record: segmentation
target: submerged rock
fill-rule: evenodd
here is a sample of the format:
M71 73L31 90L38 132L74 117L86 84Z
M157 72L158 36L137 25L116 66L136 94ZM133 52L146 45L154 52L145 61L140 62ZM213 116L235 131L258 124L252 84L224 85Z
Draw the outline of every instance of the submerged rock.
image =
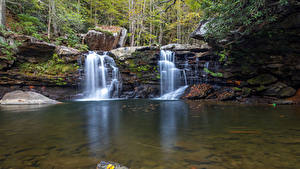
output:
M123 166L120 165L120 164L112 162L108 162L102 161L97 165L97 168L95 169L128 169L127 167Z
M16 91L10 92L5 94L0 102L0 104L7 105L25 105L44 104L55 104L60 103L56 101L48 98L38 93L32 92L24 92L20 90L18 90Z

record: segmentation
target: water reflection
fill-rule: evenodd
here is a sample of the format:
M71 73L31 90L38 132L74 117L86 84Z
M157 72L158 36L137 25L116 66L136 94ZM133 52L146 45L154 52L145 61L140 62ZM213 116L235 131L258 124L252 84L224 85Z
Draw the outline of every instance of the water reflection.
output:
M120 102L116 101L114 102L108 101L105 101L101 102L96 103L98 104L92 103L91 104L86 106L87 122L87 130L89 141L90 147L90 151L94 154L96 154L105 149L109 148L110 144L112 144L113 140L112 141L113 136L118 135L119 128L120 124Z
M161 145L164 151L168 151L172 148L173 148L177 140L177 136L179 131L185 128L187 128L188 120L188 108L187 104L181 101L165 101L160 103L160 139Z
M42 104L40 105L0 105L0 110L3 111L18 113L18 112L22 112L37 111L41 109L47 107L52 106L54 105Z

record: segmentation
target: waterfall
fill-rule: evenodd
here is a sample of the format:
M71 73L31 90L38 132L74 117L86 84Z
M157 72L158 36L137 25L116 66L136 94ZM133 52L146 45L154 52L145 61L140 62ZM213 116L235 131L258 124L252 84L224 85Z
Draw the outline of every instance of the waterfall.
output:
M160 79L161 93L161 97L158 99L167 100L175 100L179 98L183 93L187 87L187 82L185 72L186 71L176 68L175 61L175 53L171 51L163 50L161 50L160 55L159 67L160 69Z
M89 52L85 59L85 64L84 68L85 74L85 80L84 99L81 100L103 100L112 98L118 96L119 86L119 71L113 58L112 58L105 53L102 55L100 55L95 52Z

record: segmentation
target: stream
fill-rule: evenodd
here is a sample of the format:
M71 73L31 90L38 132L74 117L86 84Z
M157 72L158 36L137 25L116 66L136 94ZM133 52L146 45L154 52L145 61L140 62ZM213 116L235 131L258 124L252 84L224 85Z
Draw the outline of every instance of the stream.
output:
M97 163L101 161L114 161L134 169L181 169L185 168L194 169L206 168L211 169L245 169L262 168L275 169L286 168L295 169L300 168L300 106L280 106L276 107L265 105L245 105L225 103L214 103L194 101L177 101L141 100L118 100L95 102L70 102L49 106L0 106L0 168L28 168L59 169L88 168L95 169Z

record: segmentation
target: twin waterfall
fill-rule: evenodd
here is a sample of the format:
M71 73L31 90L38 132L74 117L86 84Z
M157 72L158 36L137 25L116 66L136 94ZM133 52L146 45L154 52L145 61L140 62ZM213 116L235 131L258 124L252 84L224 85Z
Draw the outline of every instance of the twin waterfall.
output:
M183 93L188 86L187 87L187 82L185 72L186 71L176 68L175 63L175 53L171 51L163 50L161 50L160 55L159 67L160 69L160 84L161 90L160 88L161 93L161 97L157 99L164 100L177 100Z
M85 75L85 83L84 96L83 101L90 101L105 100L114 98L118 98L120 85L119 71L115 62L114 59L107 55L107 52L100 55L95 52L89 52L85 59L85 65L84 69ZM185 72L186 71L176 68L175 63L175 52L162 50L161 49L160 56L159 66L160 70L160 75L161 97L157 98L160 100L177 100L183 93L187 87L187 82Z
M86 56L85 63L85 90L84 94L85 96L83 100L105 100L110 99L116 97L118 97L119 85L119 71L114 60L114 59L107 55L107 53L103 53L103 55L100 55L94 52L88 52L90 53Z

